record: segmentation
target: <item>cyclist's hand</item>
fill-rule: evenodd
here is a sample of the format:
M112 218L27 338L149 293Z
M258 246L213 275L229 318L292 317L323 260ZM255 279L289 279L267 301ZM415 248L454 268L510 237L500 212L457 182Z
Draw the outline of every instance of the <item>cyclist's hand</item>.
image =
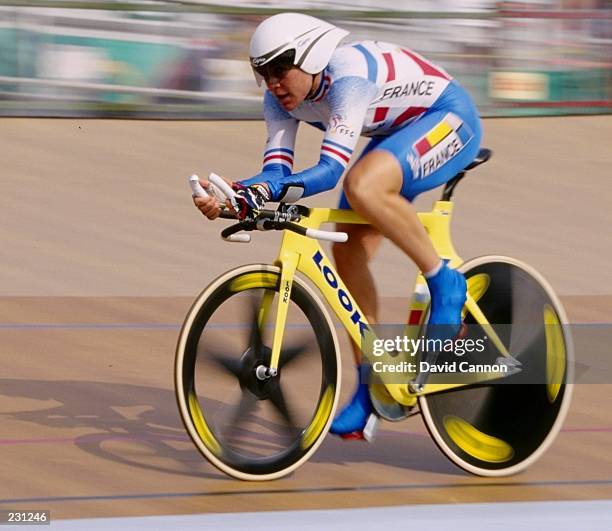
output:
M233 183L232 186L236 193L231 205L239 220L254 219L254 211L262 209L266 202L270 200L270 193L266 184L256 184L249 186L245 186L239 183Z
M222 203L220 203L218 198L213 194L209 194L209 197L200 197L194 196L193 199L194 204L208 219L213 220L220 216L222 209ZM205 190L210 191L211 187L209 181L200 178L199 183Z

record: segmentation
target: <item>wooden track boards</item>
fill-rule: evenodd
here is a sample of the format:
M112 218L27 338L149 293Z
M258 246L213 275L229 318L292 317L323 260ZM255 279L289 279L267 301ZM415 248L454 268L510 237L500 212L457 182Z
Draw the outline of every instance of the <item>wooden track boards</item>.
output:
M0 121L3 175L0 233L3 252L3 279L0 285L0 441L3 478L0 495L1 508L50 508L54 518L118 516L478 501L612 499L611 385L579 385L565 428L549 452L535 466L517 477L496 480L468 477L444 459L426 433L419 417L397 424L385 424L376 445L346 443L329 437L311 461L290 477L273 483L247 484L224 477L204 461L187 438L179 419L173 392L173 353L180 323L196 293L216 275L238 263L271 260L277 236L256 234L257 246L231 246L218 240L219 227L203 222L191 206L185 177L195 171L215 170L236 178L256 169L264 126L260 123L182 123L7 119ZM610 117L486 120L485 144L496 152L493 159L459 185L454 233L462 256L502 251L526 260L542 271L562 296L573 322L609 322L612 314L611 250L605 235L612 220L609 207L612 122ZM387 244L374 264L387 316L401 311L404 295L408 294L412 273L404 258ZM315 160L318 134L307 130L299 141L307 154L297 160L302 167ZM352 391L353 377L346 352L343 398ZM311 204L333 204L337 191L312 199ZM427 209L432 194L418 204Z

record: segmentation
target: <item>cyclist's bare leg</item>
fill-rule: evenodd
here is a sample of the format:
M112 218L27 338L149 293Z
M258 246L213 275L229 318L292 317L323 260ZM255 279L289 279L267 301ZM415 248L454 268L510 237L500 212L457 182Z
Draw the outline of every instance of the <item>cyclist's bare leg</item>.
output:
M360 159L350 171L344 181L344 190L350 206L377 230L376 243L380 243L380 235L387 237L409 256L426 276L431 294L431 309L429 323L458 325L465 296L465 277L443 265L413 206L400 194L403 182L403 173L398 161L388 152L375 149ZM367 267L367 262L378 246L356 238L352 248L348 247L342 251L338 245L334 252L338 265L338 270L350 290L368 318L376 322L376 294L372 278ZM363 437L364 428L373 408L366 383L369 369L366 364L358 364L358 384L351 400L334 420L329 432L346 437Z
M421 271L427 272L436 268L440 261L431 241L419 220L415 209L400 193L403 180L402 170L396 158L386 151L374 150L357 162L350 171L344 181L344 189L348 200L352 208L395 244L414 261Z
M377 323L378 309L378 302L375 284L368 265L378 250L383 238L379 231L372 226L351 224L337 224L335 230L345 232L350 236L346 243L336 243L333 247L333 253L338 273L355 299L370 324ZM351 345L356 366L360 364L361 358L361 351L351 339Z
M344 190L351 207L408 255L425 275L431 295L431 310L428 323L434 325L450 325L440 333L457 333L461 320L461 312L466 296L466 282L464 276L443 264L419 219L416 211L410 202L400 195L403 181L402 169L396 158L387 151L374 149L357 162L344 180Z
M375 255L382 240L382 236L377 229L369 225L337 224L337 230L348 232L349 238L346 243L333 245L333 252L338 272L370 324L377 322L377 314L378 310L376 289L373 278L369 270L368 263ZM369 371L369 366L361 364L361 353L359 348L350 340L357 371L357 386L350 401L335 418L331 426L330 431L345 438L363 438L362 431L372 410L367 384L364 383Z

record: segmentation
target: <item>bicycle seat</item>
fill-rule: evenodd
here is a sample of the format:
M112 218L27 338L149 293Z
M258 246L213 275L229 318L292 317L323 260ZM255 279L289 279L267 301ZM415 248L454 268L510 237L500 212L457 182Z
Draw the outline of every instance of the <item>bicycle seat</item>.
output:
M466 172L482 164L490 159L492 155L492 150L485 148L481 148L474 160L465 168L447 182L444 188L442 196L442 201L450 201L454 192L455 187L466 174Z
M473 162L468 165L463 171L464 172L470 170L487 161L491 158L492 154L492 150L485 148L479 149L479 151Z

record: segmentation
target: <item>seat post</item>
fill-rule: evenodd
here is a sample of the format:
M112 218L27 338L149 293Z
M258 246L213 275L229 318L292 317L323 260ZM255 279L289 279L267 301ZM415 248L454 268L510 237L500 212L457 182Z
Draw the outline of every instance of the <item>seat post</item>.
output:
M445 184L442 195L441 200L444 201L451 201L455 188L459 182L465 175L465 171L462 171L453 178Z
M443 191L441 200L446 201L451 201L456 186L459 182L466 174L466 172L489 160L492 155L492 150L485 148L481 148L477 155L471 163L446 183Z

